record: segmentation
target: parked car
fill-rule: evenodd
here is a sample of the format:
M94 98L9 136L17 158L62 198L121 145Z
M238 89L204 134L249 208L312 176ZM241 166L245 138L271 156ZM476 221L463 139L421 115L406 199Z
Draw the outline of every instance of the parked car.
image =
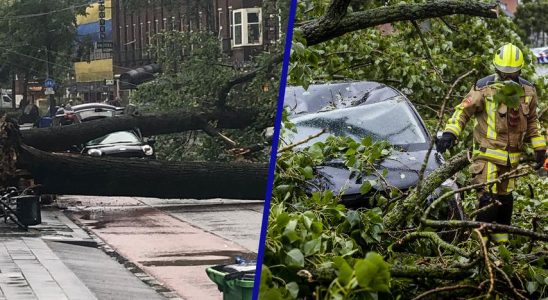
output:
M145 141L138 128L130 131L122 131L114 132L92 140L82 145L75 146L71 151L93 156L133 157L144 158L155 158L155 152L153 148L154 140L149 140ZM53 126L63 126L102 119L125 114L125 108L113 106L103 103L85 103L87 104L76 105L71 108L60 108L57 113L53 121Z
M88 103L84 104L76 105L69 108L59 108L54 118L52 126L63 126L78 123L100 119L114 116L123 114L125 108L110 105L102 103Z
M13 101L11 97L3 92L1 92L0 109L11 109L13 106Z
M155 153L153 147L154 141L152 140L145 141L138 130L131 131L118 131L90 141L86 143L81 151L81 153L97 157L103 156L122 157L155 158Z
M390 155L377 163L377 168L381 170L386 169L389 173L384 177L389 184L403 191L417 185L419 171L425 159L431 138L422 119L412 104L405 95L393 88L377 82L362 81L311 85L306 90L299 86L290 86L285 91L285 105L290 111L290 119L296 126L297 134L283 138L289 143L305 140L323 130L327 131L299 146L306 147L320 141L325 141L329 135L348 136L356 140L360 140L368 136L375 140L387 140L395 148ZM369 194L361 195L359 190L363 180L376 179L376 175L364 176L354 176L344 165L342 161L333 160L317 168L319 183L322 188L338 192L343 190L342 201L345 205L353 207L368 206L370 196L376 192L384 192L385 188L381 185L375 185ZM433 150L427 162L426 175L445 163L442 155ZM453 209L451 218L463 218L463 213L460 204L460 197L457 193L452 202ZM452 180L448 180L442 186L456 189L458 185ZM437 197L439 189L430 197L430 201Z

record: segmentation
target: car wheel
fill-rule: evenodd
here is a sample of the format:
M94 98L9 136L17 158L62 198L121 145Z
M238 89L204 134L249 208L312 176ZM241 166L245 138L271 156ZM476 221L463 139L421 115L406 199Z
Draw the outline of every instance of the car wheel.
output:
M56 195L46 194L40 196L40 204L43 205L48 205L52 204L55 200L56 199Z

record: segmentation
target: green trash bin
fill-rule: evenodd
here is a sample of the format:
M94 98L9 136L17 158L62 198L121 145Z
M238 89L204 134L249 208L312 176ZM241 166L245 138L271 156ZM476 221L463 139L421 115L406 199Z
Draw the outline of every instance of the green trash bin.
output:
M207 268L206 272L209 278L217 284L218 288L223 294L223 300L252 300L252 296L254 283L254 277L256 264L251 264L220 265Z

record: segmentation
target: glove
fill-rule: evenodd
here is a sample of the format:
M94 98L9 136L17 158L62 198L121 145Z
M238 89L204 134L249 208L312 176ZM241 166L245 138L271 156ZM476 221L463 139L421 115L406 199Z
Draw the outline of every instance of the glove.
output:
M546 156L546 152L545 150L541 150L539 151L535 151L536 162L535 169L537 170L541 168L545 163Z
M436 145L437 149L438 152L443 153L447 150L453 147L457 138L456 137L455 135L449 132L444 132L441 138L436 141Z

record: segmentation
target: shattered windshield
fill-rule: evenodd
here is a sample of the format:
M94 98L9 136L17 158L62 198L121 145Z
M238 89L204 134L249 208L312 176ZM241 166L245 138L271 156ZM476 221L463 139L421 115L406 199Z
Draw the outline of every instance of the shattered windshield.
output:
M321 130L326 130L326 132L302 145L302 147L309 146L317 142L326 140L329 135L344 136L348 136L356 140L360 140L369 135L373 140L387 140L393 145L405 148L410 144L422 144L426 143L427 139L418 122L413 112L404 99L398 97L393 99L367 105L346 108L294 117L291 121L296 125L298 133L284 139L290 144L301 141L321 132Z

